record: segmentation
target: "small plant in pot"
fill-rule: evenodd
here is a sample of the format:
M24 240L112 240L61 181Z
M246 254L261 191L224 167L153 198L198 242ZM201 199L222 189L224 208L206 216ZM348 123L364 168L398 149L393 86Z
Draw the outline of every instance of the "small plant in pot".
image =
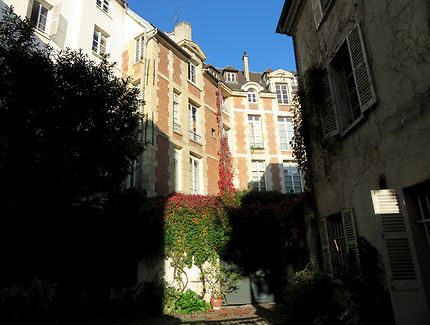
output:
M213 263L208 266L203 273L205 283L209 291L211 298L210 302L214 310L219 310L221 307L225 299L225 295L232 293L238 290L238 285L242 277L242 272L238 266L221 261L221 263Z
M207 289L210 296L210 302L214 310L218 310L221 308L223 300L223 295L221 291L221 281L220 266L218 260L217 262L213 262L209 265L205 267L202 273L202 278L205 284L205 288Z

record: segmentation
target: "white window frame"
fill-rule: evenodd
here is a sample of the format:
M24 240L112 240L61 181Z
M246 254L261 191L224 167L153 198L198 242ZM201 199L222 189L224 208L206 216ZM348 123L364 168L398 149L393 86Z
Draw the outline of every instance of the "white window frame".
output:
M190 193L193 194L200 194L202 193L201 188L201 159L194 156L190 155Z
M174 178L173 191L176 192L181 192L182 190L182 184L181 179L182 181L181 168L181 149L175 148L174 150L173 163L175 176Z
M265 174L266 170L266 164L264 160L251 160L251 179L252 189L258 191L266 191L267 189L266 178Z
M331 5L335 0L316 0L312 0L312 8L314 15L315 24L317 29L318 29L323 20ZM324 1L325 7L323 7L323 1Z
M180 93L175 90L173 91L172 100L172 113L173 121L172 119L173 127L173 131L178 132L182 131L181 130L180 117Z
M144 36L142 35L135 39L135 52L134 63L137 63L143 60L144 58Z
M226 79L225 77L226 82L237 82L237 77L235 72L226 72Z
M278 116L278 129L280 148L282 150L291 150L292 148L292 144L294 133L294 127L292 119L292 117L282 116Z
M109 1L111 0L96 0L96 6L100 9L106 13L110 12L109 11Z
M200 143L201 135L200 137L199 130L199 107L196 105L190 102L188 112L189 110L189 139L193 140L195 142Z
M248 115L248 125L249 129L248 133L251 150L252 148L257 149L264 149L264 144L262 130L261 115Z
M249 103L256 103L257 101L257 91L254 89L252 88L247 91L247 98Z
M34 0L31 12L30 19L35 25L36 29L44 33L48 32L47 31L50 8L49 8L41 2ZM32 15L37 11L37 17ZM36 10L35 6L37 6Z
M196 75L197 68L198 67L194 64L190 62L188 64L188 80L195 84L196 84L197 78L197 73Z
M288 84L284 83L277 83L276 82L275 87L277 98L277 102L280 104L289 104L289 89Z
M283 164L284 183L285 193L302 193L303 191L303 179L302 174L298 167L297 163L290 161L284 161ZM297 179L300 181L300 185L296 187L296 183ZM292 191L287 190L290 187ZM287 186L287 182L288 184L290 186Z
M106 33L96 26L94 27L93 38L92 49L93 53L94 53L100 56L101 55L107 54L108 40L109 37L107 33ZM104 50L103 47L103 41L104 43Z

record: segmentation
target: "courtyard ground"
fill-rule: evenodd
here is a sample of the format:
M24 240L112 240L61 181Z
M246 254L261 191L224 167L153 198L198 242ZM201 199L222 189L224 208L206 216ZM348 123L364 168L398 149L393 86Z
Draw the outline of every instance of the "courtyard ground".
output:
M269 303L270 304L260 304L236 306L224 306L222 309L217 311L213 310L203 313L179 315L165 315L138 320L123 322L124 321L113 322L108 325L161 325L165 324L169 325L180 324L198 325L202 324L219 325L242 325L246 324L265 325L282 325L286 324L286 315L283 306Z

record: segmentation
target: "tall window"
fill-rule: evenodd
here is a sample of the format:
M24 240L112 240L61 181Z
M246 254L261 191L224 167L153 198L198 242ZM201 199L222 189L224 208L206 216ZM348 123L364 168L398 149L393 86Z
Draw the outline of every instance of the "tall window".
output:
M338 97L338 101L341 105L340 118L343 125L347 126L361 116L361 112L358 98L357 89L355 82L349 53L346 43L344 42L331 63L331 67L335 82L342 91L339 91Z
M181 176L180 169L181 171L180 164L180 149L174 149L173 164L174 162L174 191L177 192L181 191Z
M226 75L226 81L229 82L235 82L237 81L236 77L236 73L234 72L227 72Z
M250 115L248 116L249 138L251 148L256 149L263 149L264 147L262 135L261 120L261 116L257 115Z
M336 278L344 275L347 271L347 251L344 228L343 226L341 213L337 213L326 218L327 236L328 234L329 245L333 274Z
M323 106L320 111L323 130L325 136L332 136L342 132L346 132L360 120L364 116L363 113L376 103L376 97L363 43L359 27L358 25L353 28L337 51L335 55L328 65L328 73L324 74L321 79L322 90L324 91L325 98L322 102Z
M173 130L177 132L178 132L181 130L180 119L180 98L179 100L180 95L175 91L173 93Z
M288 90L288 85L286 84L276 84L275 86L276 90L277 98L278 103L283 104L287 104L289 103Z
M247 93L248 102L252 103L256 103L257 101L257 97L255 89L249 89Z
M319 220L322 257L323 266L328 275L337 278L343 278L347 274L360 275L360 261L358 248L357 235L354 215L352 209L348 209ZM409 247L404 251L404 247L399 247L402 251L400 267L402 274L408 274L408 263L407 250ZM395 242L395 249L399 248L398 242ZM393 230L393 223L390 221L390 229ZM383 206L387 207L387 201L385 201ZM395 223L395 227L400 223Z
M193 194L201 194L200 183L200 159L197 158L193 156L190 156L190 193Z
M298 193L303 192L303 188L302 177L297 164L293 162L284 161L283 166L285 187L286 193Z
M224 110L226 112L228 112L226 103L226 99L223 95L221 102L221 104L222 110Z
M189 139L190 139L196 142L200 142L200 136L198 132L198 107L191 103L189 105Z
M294 134L294 129L293 125L292 118L286 117L278 117L278 126L280 142L280 146L281 150L287 150L291 149L291 142L293 138Z
M134 188L136 187L137 175L137 168L138 164L137 160L134 160L131 165L131 169L126 181L126 188Z
M135 60L134 62L136 63L144 59L144 36L141 36L135 39Z
M39 2L38 1L34 1L31 14L30 21L34 23L35 27L39 30L43 32L46 32L47 25L48 9Z
M252 183L252 189L254 190L261 191L265 191L266 189L265 168L265 161L263 160L252 160L251 163Z
M196 83L196 67L193 63L189 62L188 67L188 80L189 80L194 83Z
M107 45L107 38L108 38L107 34L100 30L99 28L95 27L94 30L93 36L92 51L98 55L102 55L106 53Z
M109 12L109 0L96 0L96 3L97 7L98 7L107 13Z
M319 25L322 21L322 19L327 12L329 5L335 0L313 0L312 3L312 7L316 26L318 27Z

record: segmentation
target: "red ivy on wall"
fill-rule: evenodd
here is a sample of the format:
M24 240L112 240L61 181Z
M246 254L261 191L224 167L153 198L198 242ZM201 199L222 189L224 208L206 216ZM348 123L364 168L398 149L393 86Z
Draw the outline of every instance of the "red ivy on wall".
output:
M234 200L234 193L235 189L233 183L233 164L230 149L228 143L228 139L223 131L222 108L222 97L220 89L216 93L217 116L218 130L220 137L220 148L218 152L219 162L219 179L218 184L219 194L223 200L225 204L232 205Z

